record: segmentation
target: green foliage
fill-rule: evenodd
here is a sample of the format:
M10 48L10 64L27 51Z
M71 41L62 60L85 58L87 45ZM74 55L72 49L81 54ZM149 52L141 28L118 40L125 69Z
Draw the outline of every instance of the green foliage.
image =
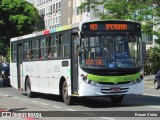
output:
M86 11L86 7L87 8L93 9L95 16L101 19L115 19L128 20L132 20L137 21L142 23L142 30L143 32L151 35L155 34L155 32L153 32L153 24L158 23L160 16L160 4L158 0L154 0L155 4L153 4L153 0L86 0L86 2L82 3L80 7L80 8L82 11ZM153 20L152 15L153 17L154 15L154 23ZM101 6L101 9L99 9L99 6Z
M146 33L150 35L155 35L159 38L155 41L160 45L160 29L153 31L153 25L155 26L160 24L160 20L159 22L160 16L160 1L158 0L114 0L85 0L85 2L80 5L82 6L78 7L83 11L81 12L89 11L91 8L94 12L94 15L99 18L102 19L115 19L128 20L132 20L137 21L142 23L142 29L143 33ZM154 48L150 48L147 52L147 59L145 62L145 70L147 70L147 68L150 73L155 73L160 67L160 48L156 47ZM99 8L100 5L100 10Z
M0 3L0 38L0 42L4 44L0 46L9 46L10 40L10 38L24 35L25 34L29 34L35 31L43 29L45 29L38 26L40 22L40 17L36 8L31 4L30 4L24 0L1 0ZM1 48L0 51L5 47L0 47Z
M144 67L146 68L144 68L146 72L154 74L160 69L160 61L159 63L160 57L160 48L158 47L153 47L155 48L151 48L147 50L147 60L145 62Z

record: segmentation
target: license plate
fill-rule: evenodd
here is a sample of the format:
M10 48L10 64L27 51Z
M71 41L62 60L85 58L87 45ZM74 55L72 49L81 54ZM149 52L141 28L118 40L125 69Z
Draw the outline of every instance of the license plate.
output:
M120 88L110 88L110 91L113 92L119 92L120 90Z

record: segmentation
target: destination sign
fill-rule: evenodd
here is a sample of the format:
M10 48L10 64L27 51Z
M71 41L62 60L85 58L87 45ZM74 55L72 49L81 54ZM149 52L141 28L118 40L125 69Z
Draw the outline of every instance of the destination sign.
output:
M125 31L132 32L141 32L141 28L139 23L128 22L128 21L126 22L122 21L124 22L119 21L119 22L112 21L112 22L103 21L103 22L100 21L98 22L84 23L82 26L82 32L85 32L94 31L92 32L96 31L98 32L99 31L103 32L108 31L112 31L110 32L114 31L116 32L120 31L124 31L127 32Z

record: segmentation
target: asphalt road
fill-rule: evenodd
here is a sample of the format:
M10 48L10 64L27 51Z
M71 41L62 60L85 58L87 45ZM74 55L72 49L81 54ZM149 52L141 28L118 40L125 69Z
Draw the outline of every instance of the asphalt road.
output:
M146 119L158 120L159 118L155 116L158 111L158 115L160 115L160 90L155 90L152 88L145 88L145 91L143 95L129 95L125 96L124 101L120 104L112 104L109 98L100 97L80 98L76 99L75 104L70 106L65 105L60 97L55 95L38 94L33 98L28 98L25 93L24 91L20 91L11 87L2 87L1 85L0 90L0 110L15 111L15 112L26 111L32 112L41 111L43 117L47 116L51 116L53 117L44 118L36 118L36 120L50 120L57 119L61 120L65 119L70 120L74 119L79 120L126 120L131 119L129 120L135 119L148 120ZM42 111L48 111L44 113ZM139 114L139 117L135 116ZM140 115L146 115L145 117ZM149 117L147 115L153 115ZM5 120L4 118L1 120ZM6 120L10 120L9 118ZM19 119L21 118L16 118Z

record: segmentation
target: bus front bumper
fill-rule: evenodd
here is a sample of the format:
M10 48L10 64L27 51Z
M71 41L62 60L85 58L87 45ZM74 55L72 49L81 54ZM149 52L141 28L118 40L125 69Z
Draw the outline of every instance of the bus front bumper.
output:
M133 94L143 94L144 92L144 81L142 80L141 82L133 85L126 84L118 85L105 85L97 86L93 86L84 82L82 83L81 83L79 91L79 96L103 96L118 95Z

